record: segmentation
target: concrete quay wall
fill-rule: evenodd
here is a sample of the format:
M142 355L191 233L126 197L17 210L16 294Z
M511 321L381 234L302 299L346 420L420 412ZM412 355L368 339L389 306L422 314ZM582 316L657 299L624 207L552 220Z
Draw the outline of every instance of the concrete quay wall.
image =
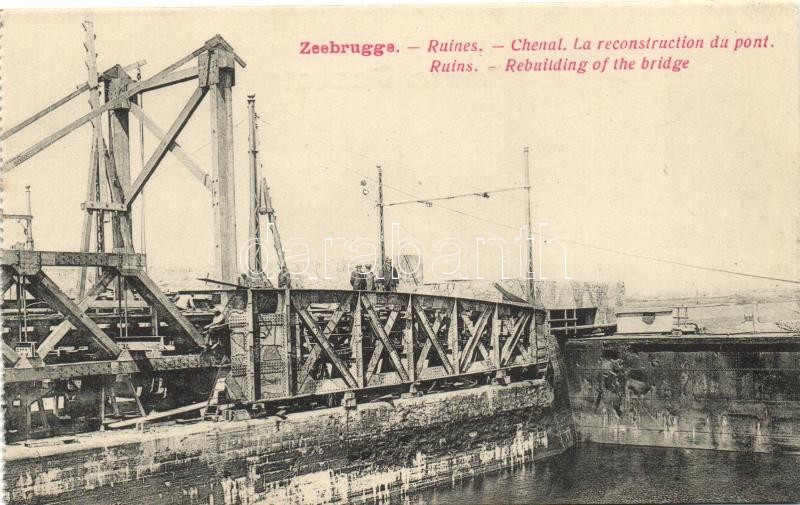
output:
M29 447L19 444L5 448L5 502L11 504L114 504L119 503L236 505L241 504L373 502L440 483L467 479L474 475L523 464L573 445L574 428L568 409L554 407L552 387L542 379L503 386L487 386L399 400L358 405L356 409L335 408L290 414L285 419L273 418L227 422L210 422L156 427L144 432L131 430L80 435L67 444L55 439L46 444Z
M606 337L568 341L565 348L566 373L573 416L579 439L602 443L761 452L800 452L800 336L783 335L723 336Z

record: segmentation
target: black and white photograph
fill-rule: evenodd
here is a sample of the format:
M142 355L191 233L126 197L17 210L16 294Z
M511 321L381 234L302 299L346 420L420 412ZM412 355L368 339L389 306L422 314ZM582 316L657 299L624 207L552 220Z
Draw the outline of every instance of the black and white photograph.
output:
M795 1L661 1L593 2L120 6L18 6L0 11L0 271L2 275L2 447L0 503L11 505L284 505L345 504L439 505L800 503L800 5Z

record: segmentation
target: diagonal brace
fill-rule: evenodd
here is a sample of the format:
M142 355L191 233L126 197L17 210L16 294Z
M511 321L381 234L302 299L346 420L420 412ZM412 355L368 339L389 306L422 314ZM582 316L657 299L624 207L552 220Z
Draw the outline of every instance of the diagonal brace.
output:
M417 362L417 374L419 375L423 369L423 365L433 345L431 340L427 339L419 355ZM443 322L437 316L437 320L433 322L432 331L433 335L438 335L440 329ZM448 327L448 332L450 329ZM458 373L454 371L453 373Z
M69 331L76 327L66 318L41 342L37 348L37 356L43 359L55 348ZM76 306L83 312L87 311L101 293L102 294L111 282L117 276L114 272L109 270L105 270L100 278L94 284L86 295Z
M105 334L93 320L50 279L41 269L35 274L25 276L29 282L25 285L33 294L50 305L54 309L60 312L76 328L86 333L107 353L113 357L117 357L122 351L113 340Z
M511 355L519 343L523 328L525 327L530 319L530 314L527 313L522 315L517 321L512 330L511 335L504 344L501 354L501 366L505 366L511 358Z
M368 297L361 297L362 306L366 312L367 318L373 331L383 344L396 371L403 381L408 381L408 375L397 352L391 343Z
M311 371L320 357L323 350L322 346L317 342L307 358L299 375L301 381L300 388L301 390L310 379L310 375ZM322 331L323 335L327 338L332 334L344 313L342 306L341 304L332 315L326 326Z
M142 270L138 270L134 273L130 274L126 272L122 272L123 277L140 295L144 300L158 311L159 315L163 315L167 323L176 330L182 336L177 338L186 341L185 337L189 337L190 343L200 347L205 347L206 343L203 337L195 327L162 292L151 278Z
M436 334L431 327L426 315L423 309L417 300L414 300L414 309L418 316L424 330L427 335L429 340L439 356L448 374L454 373L453 365L450 362L442 345L436 337Z
M170 147L183 129L191 116L197 108L208 91L208 87L197 87L189 99L155 150L146 164L142 169L128 192L125 196L125 202L130 210L133 202L165 156Z
M471 335L464 349L461 362L461 369L465 371L471 362L475 351L477 348L489 318L492 310L488 309L483 312L474 326L467 316L463 316L464 323Z
M306 308L300 308L294 305L298 315L305 325L311 332L316 341L323 349L331 361L343 377L348 386L352 388L357 387L357 383L345 365L336 353L333 347L317 325L315 321Z
M0 286L2 289L2 295L15 283L14 276L14 271L10 266L2 265L0 269Z
M21 358L16 352L16 351L3 341L2 344L2 354L4 359L6 363L12 366L16 364Z
M187 167L196 179L210 191L211 189L209 177L185 152L175 141L168 146L168 150L182 163ZM130 103L130 110L157 138L164 138L165 134L157 124L146 114L144 110L135 103Z
M50 135L3 164L0 173L7 173L76 129L107 111L118 107L146 86L161 79L170 73L206 51L205 46L198 49L167 67L152 77L133 86L113 100L109 101Z
M368 374L367 381L377 372L378 363L385 346L380 339L376 344L367 367ZM384 326L384 332L388 335L393 328L399 312L394 309L389 315Z

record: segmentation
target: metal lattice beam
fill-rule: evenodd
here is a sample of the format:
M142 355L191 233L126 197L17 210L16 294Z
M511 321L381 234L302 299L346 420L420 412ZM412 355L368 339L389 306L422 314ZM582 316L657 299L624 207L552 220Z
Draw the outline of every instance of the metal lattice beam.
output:
M124 278L133 288L150 306L155 308L160 316L163 316L169 326L176 330L176 340L190 345L194 345L202 348L206 346L206 341L195 327L163 293L149 276L142 269L133 273L121 272Z
M25 286L33 294L59 312L76 328L84 333L105 352L113 357L119 356L121 350L117 344L100 329L98 325L46 275L42 270L34 274L25 276L28 282Z
M504 366L507 365L511 358L512 354L519 344L523 331L523 330L530 320L531 315L529 313L525 313L517 320L511 332L511 334L504 344L501 353L500 366Z
M299 392L303 390L308 382L313 380L311 376L311 372L321 356L323 352L323 346L316 342L298 373ZM334 312L322 332L322 334L326 339L330 337L344 314L343 305L345 304L341 304Z
M408 381L408 375L402 362L381 323L368 296L363 296L361 299L362 306L366 314L367 319L374 334L378 337L389 357L395 370L403 381ZM378 348L374 349L377 353Z
M346 366L338 356L335 350L329 341L320 329L311 315L306 308L300 308L295 305L295 309L302 322L311 333L317 342L324 350L329 360L331 361L342 376L350 388L357 388L357 382L350 373Z
M37 356L43 359L58 345L67 333L76 327L66 318L41 342L37 348ZM95 283L83 299L77 305L78 309L85 313L95 301L99 295L103 293L108 286L114 279L117 275L112 271L106 269L103 274Z
M414 309L417 315L430 344L436 351L444 367L448 374L454 373L454 368L447 356L445 350L442 345L438 340L434 331L431 327L426 315L418 300L414 300Z

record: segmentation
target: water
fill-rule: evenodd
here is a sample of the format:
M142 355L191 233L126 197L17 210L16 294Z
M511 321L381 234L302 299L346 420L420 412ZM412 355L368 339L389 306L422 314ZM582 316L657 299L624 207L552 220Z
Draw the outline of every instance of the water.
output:
M449 505L570 503L800 503L800 456L767 454L592 444L582 445L565 453L512 472L483 476L460 484L427 490L397 501L406 505Z

